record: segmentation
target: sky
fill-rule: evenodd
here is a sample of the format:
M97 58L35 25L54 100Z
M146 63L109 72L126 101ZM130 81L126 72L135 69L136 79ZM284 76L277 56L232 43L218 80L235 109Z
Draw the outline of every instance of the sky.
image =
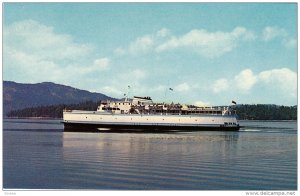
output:
M297 3L292 3L3 3L3 79L23 83L36 83L48 81L104 94L121 99L126 92L130 96L151 96L155 102L176 102L200 105L228 105L233 100L240 104L264 104L297 105Z

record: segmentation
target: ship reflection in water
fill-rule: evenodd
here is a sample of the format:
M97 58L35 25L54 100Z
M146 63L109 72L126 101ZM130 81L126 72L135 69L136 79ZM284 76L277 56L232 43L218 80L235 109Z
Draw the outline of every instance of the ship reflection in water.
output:
M131 190L297 190L297 122L255 122L247 121L242 123L243 128L238 132L224 131L174 132L153 133L145 132L127 132L123 130L103 130L95 132L64 132L60 121L46 120L4 120L3 143L3 188L40 189L64 189Z
M233 132L215 133L203 132L199 135L188 133L161 133L157 134L143 133L100 133L96 134L90 133L73 133L69 132L63 134L63 155L66 166L66 175L69 175L70 182L74 182L73 174L85 176L84 183L91 188L101 187L111 189L208 189L217 189L235 188L242 187L232 182L228 184L224 178L235 170L229 166L231 157L235 157L239 153L235 148L239 138L238 134ZM81 139L84 134L85 142ZM229 178L235 181L239 179ZM227 172L224 166L229 169ZM82 178L77 180L82 182ZM83 187L82 183L77 182Z
M100 187L110 189L145 189L206 190L234 190L267 189L295 188L296 170L284 167L295 164L283 159L278 161L281 156L282 146L287 147L283 138L271 137L267 134L253 135L243 132L205 132L147 133L127 133L119 131L119 133L74 133L68 132L63 134L63 155L66 166L66 173L69 177L70 181L74 182L74 173L84 176L84 186L81 179L77 179L80 186L92 188ZM285 175L291 176L286 179ZM282 168L277 170L273 168Z

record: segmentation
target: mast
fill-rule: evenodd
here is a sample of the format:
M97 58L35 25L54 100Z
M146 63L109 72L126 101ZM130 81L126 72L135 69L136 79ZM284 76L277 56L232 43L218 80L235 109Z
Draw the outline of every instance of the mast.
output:
M125 100L126 103L128 100L130 88L130 85L128 85L127 93L124 95L126 95Z

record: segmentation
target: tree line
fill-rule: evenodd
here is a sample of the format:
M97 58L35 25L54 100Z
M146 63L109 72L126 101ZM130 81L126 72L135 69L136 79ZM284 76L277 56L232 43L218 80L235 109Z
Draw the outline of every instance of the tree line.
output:
M256 104L250 105L247 104L243 105L237 105L233 107L236 111L239 119L244 120L297 120L297 106L282 106L267 104Z
M100 103L100 102L87 101L76 104L62 104L45 106L31 107L18 110L14 110L8 113L6 117L36 117L55 118L62 118L63 116L63 111L64 109L73 110L88 110L95 111Z
M246 104L241 105L236 105L232 108L236 111L239 120L297 120L297 106L282 106L266 104L251 104L253 105ZM100 102L86 101L81 103L75 104L62 104L45 106L31 107L23 109L17 110L12 111L7 114L7 117L36 117L57 118L62 118L64 109L75 110L86 110L95 111L100 103Z

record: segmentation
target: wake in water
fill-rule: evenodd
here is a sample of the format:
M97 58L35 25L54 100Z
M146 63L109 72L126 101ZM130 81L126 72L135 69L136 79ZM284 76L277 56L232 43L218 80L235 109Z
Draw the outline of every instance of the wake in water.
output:
M286 128L282 128L278 127L280 128L268 127L245 127L238 130L241 132L260 132L277 133L295 133L296 135L297 131L296 129Z
M240 123L242 127L240 130L240 132L262 132L281 133L297 133L297 121L240 121Z

